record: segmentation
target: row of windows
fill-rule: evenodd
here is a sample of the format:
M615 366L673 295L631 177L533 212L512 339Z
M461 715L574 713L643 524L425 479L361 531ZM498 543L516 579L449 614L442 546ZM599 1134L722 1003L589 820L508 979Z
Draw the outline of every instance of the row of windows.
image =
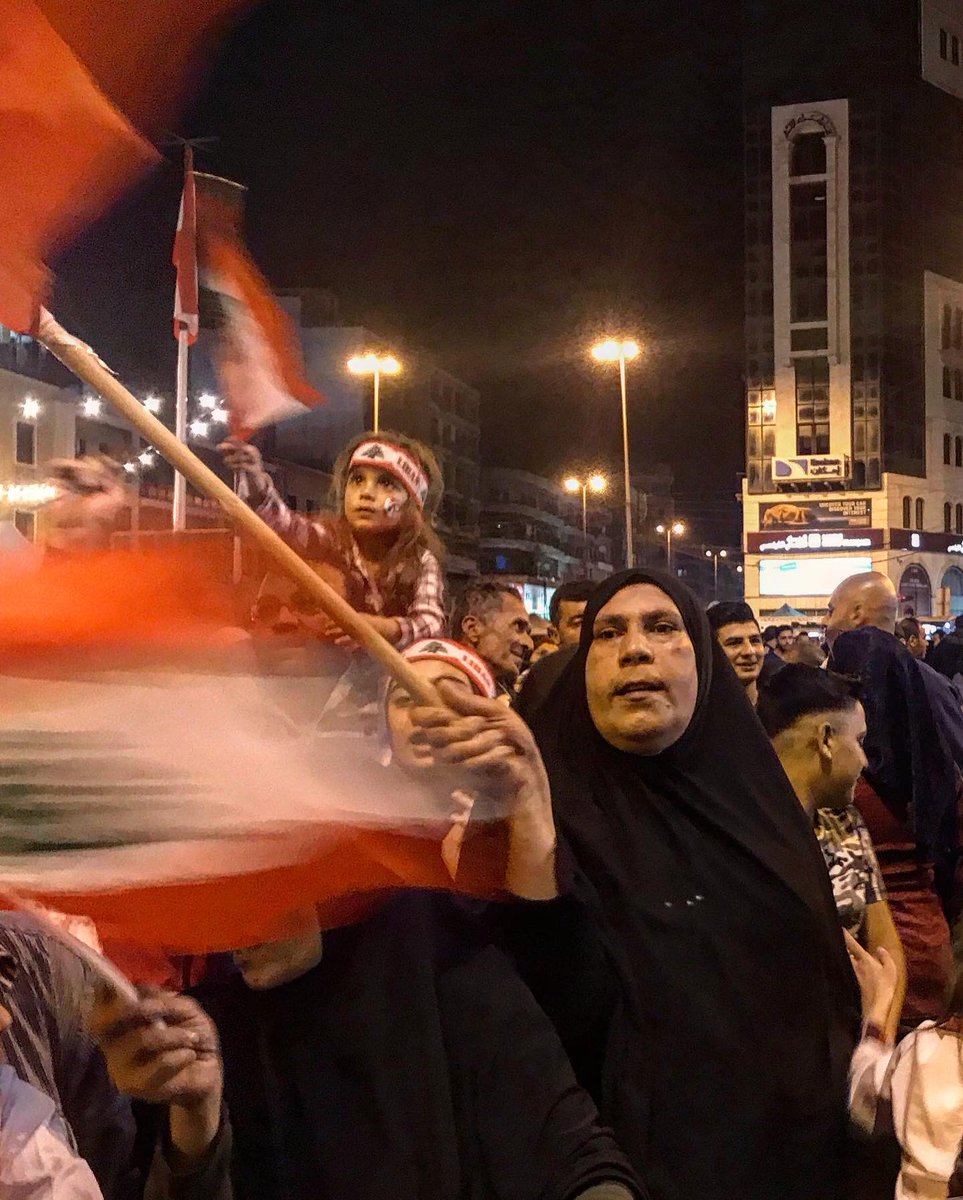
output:
M944 465L951 465L951 456L956 467L963 467L963 437L958 436L953 439L950 434L945 434L943 438L943 459Z
M949 533L953 532L963 535L963 504L957 503L954 507L950 502L946 502L943 507L944 523L944 532Z
M913 527L912 521L914 505L910 496L904 496L902 503L902 520L903 528L909 529ZM925 512L925 504L923 498L915 498L915 528L920 531L924 530Z
M940 58L951 63L955 66L960 66L960 40L958 36L951 34L944 28L939 29L939 50Z
M945 350L950 348L959 350L963 348L963 308L953 306L947 303L943 305L941 327L941 348Z

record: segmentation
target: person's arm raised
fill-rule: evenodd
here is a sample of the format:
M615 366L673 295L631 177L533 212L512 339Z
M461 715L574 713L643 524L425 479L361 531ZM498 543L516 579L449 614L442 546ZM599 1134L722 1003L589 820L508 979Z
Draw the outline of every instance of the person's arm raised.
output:
M548 778L532 734L519 716L498 701L481 697L442 682L437 686L446 707L419 707L412 710L412 720L440 763L462 768L475 785L506 807L510 838L506 888L520 898L535 900L554 899L558 894L555 863L556 837Z

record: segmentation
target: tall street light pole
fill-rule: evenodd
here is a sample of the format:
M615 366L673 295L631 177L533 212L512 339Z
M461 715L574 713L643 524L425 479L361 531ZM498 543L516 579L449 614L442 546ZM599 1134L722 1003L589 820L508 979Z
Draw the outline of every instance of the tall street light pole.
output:
M673 569L672 552L672 542L673 536L678 537L683 536L686 531L686 527L684 523L680 521L675 521L668 524L658 524L655 531L666 538L666 559L667 573L671 574Z
M705 556L713 560L714 572L714 584L713 595L715 600L719 600L718 587L718 566L720 558L725 559L728 557L728 552L724 549L717 552L710 550L705 550Z
M373 431L377 434L380 430L380 375L396 375L401 371L401 365L398 359L392 355L383 355L372 352L366 352L348 359L347 369L355 375L373 375Z
M626 378L626 363L638 357L640 350L638 343L633 340L624 340L609 338L592 347L592 356L599 362L619 362L623 442L623 455L625 502L626 566L631 569L634 565L634 546L632 512Z
M575 476L570 476L563 481L563 486L567 492L574 495L581 491L582 509L583 558L583 571L586 579L590 577L587 522L587 495L590 490L594 494L601 494L606 490L608 483L607 479L599 473L594 473L583 480Z

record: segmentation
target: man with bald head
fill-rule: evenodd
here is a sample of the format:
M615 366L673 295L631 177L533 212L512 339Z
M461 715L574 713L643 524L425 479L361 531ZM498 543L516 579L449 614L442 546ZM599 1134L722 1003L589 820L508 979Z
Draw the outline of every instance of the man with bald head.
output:
M894 635L898 611L898 596L894 585L887 575L875 570L850 576L838 585L830 598L827 610L826 639L830 647L841 633L865 626L872 626Z

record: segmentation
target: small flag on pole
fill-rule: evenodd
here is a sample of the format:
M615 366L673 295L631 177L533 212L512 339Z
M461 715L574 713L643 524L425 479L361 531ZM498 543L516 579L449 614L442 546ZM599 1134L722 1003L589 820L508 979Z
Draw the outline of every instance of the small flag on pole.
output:
M198 285L196 196L192 149L189 145L185 147L184 181L172 259L176 272L173 326L175 340L179 340L183 332L187 334L188 343L192 345L196 341L198 332Z
M240 228L243 188L231 181L199 173L194 176L197 188L198 246L202 286L216 297L221 316L216 361L221 387L230 416L231 434L244 439L261 427L301 413L324 402L322 395L305 378L302 352L293 323L274 298L267 283L241 243Z

